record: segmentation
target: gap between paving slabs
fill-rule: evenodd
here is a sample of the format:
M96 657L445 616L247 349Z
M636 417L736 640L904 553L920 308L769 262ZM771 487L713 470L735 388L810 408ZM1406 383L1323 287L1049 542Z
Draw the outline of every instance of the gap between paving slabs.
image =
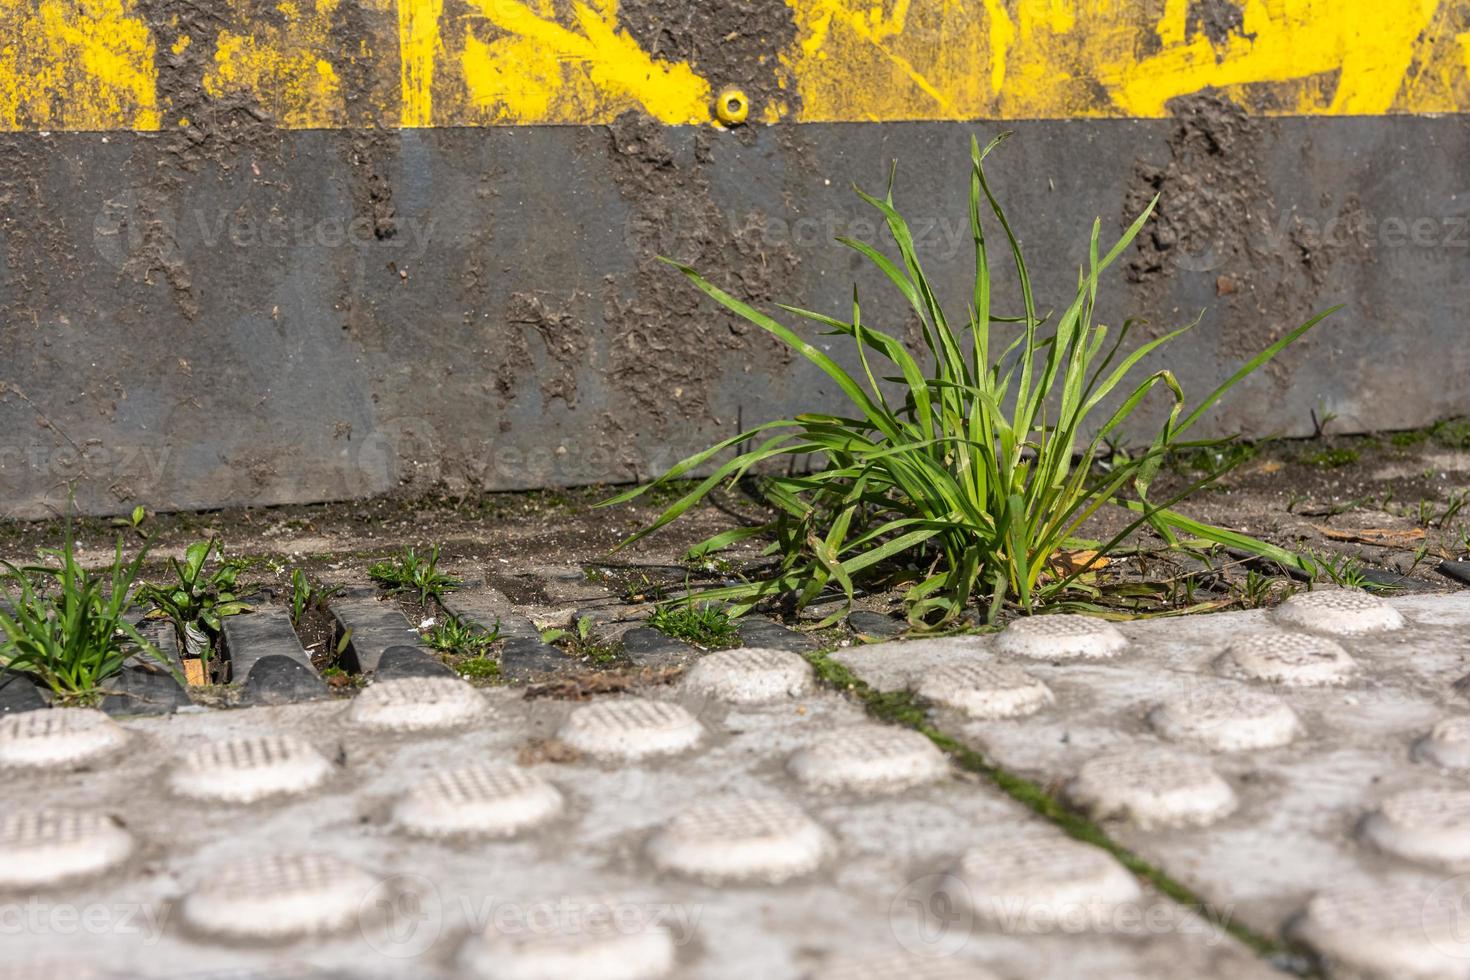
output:
M871 716L887 723L901 725L926 736L962 768L992 781L998 788L1075 839L1106 850L1125 867L1173 901L1189 909L1202 910L1231 935L1278 968L1301 976L1320 976L1315 955L1296 944L1282 942L1253 930L1112 838L1092 820L1073 809L1038 784L994 764L983 755L929 723L923 699L907 690L879 692L830 656L832 649L803 653L823 682L859 700Z

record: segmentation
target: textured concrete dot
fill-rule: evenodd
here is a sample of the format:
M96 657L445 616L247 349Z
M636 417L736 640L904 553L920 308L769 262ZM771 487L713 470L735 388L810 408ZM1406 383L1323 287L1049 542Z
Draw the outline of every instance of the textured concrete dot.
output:
M128 734L104 713L93 709L71 708L30 711L0 718L0 768L45 768L78 764L106 756L127 744Z
M974 719L993 720L1027 716L1054 702L1054 695L1047 685L1010 664L998 663L969 662L949 665L926 675L916 693L930 701L961 710Z
M577 708L568 717L559 733L561 741L590 756L606 759L635 760L653 756L674 754L693 748L702 738L703 728L689 712L677 704L629 698L621 700L603 701Z
M420 836L437 838L464 835L507 837L550 820L562 811L564 799L556 788L536 775L516 766L477 766L434 773L411 788L394 809L394 822L405 831Z
M809 789L829 791L844 790L862 793L893 792L942 778L948 771L947 760L928 738L914 731L874 724L861 724L838 729L819 736L792 757L789 764L790 771Z
M759 648L743 648L716 652L702 658L686 673L683 683L685 692L740 704L761 704L802 696L810 692L813 686L813 671L811 665L798 654L782 650Z
M353 865L324 853L270 855L251 858L230 865L199 883L183 900L182 913L190 927L218 938L275 940L311 935L323 935L344 930L357 922L361 905L377 883L374 877Z
M42 809L20 809L0 814L0 889L42 887L97 875L116 867L128 858L134 846L132 837L109 817L100 813Z
M1098 818L1120 817L1144 827L1206 826L1234 812L1238 801L1229 784L1204 762L1155 747L1119 749L1086 762L1068 787L1072 800Z
M1034 659L1049 660L1099 659L1115 657L1127 647L1127 640L1115 626L1101 619L1076 614L1052 614L1026 617L1013 622L995 638L996 649L1001 653Z
M535 903L526 904L525 921L499 925L493 923L481 934L470 938L461 949L459 961L467 975L491 980L657 980L673 973L676 957L674 939L640 906L615 900L567 899L548 904L544 910Z
M1470 952L1470 902L1466 902L1466 879L1461 876L1438 883L1421 880L1392 882L1386 881L1319 894L1311 899L1295 930L1297 937L1312 947L1330 963L1333 973L1350 972L1388 978L1413 977L1466 977Z
M309 744L297 737L288 735L257 735L234 738L202 745L183 756L169 775L169 786L176 793L193 799L238 803L249 803L271 797L295 795L311 791L324 783L332 773L332 765Z
M484 717L486 704L482 696L469 684L451 677L408 677L373 683L354 698L349 714L350 720L365 727L384 731L405 732L447 729L466 725Z
M824 958L816 969L808 975L809 980L995 980L996 974L979 964L956 956L926 956L904 951L885 951L881 952L848 952L832 954Z
M1278 747L1290 743L1302 732L1299 718L1289 705L1274 695L1241 687L1221 687L1192 690L1158 705L1148 715L1149 724L1162 736L1177 741L1191 743L1226 752Z
M1452 871L1470 870L1470 791L1427 789L1400 793L1385 800L1377 811L1367 817L1361 828L1365 837L1386 852L1408 860Z
M1225 675L1297 687L1329 686L1349 683L1359 674L1358 664L1339 644L1327 638L1301 634L1280 632L1247 634L1233 641L1216 661L1216 668Z
M726 798L697 803L675 816L650 840L649 853L657 867L711 881L757 881L774 884L815 872L829 851L832 842L824 830L798 808L782 800Z
M1318 632L1349 636L1403 628L1404 620L1400 613L1381 599L1358 589L1329 588L1293 595L1273 611L1273 618L1282 623Z
M1415 745L1415 755L1426 762L1448 769L1470 769L1470 716L1458 716L1444 719L1436 723L1431 732Z
M1117 907L1139 901L1142 893L1135 878L1106 852L1072 840L1046 827L1025 828L964 852L956 874L965 891L954 897L967 903L978 917L1001 927L1005 932L1050 932L1061 922L1080 921L1093 928L1106 924Z

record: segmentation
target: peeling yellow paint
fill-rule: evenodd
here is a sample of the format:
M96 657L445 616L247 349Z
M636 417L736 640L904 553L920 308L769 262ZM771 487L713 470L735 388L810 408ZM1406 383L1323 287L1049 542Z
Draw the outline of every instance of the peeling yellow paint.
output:
M1429 29L1437 13L1467 10L1465 0L1241 0L1239 29L1213 39L1191 21L1189 0L1166 0L1151 23L1142 5L1109 0L1026 0L970 2L883 0L888 13L875 13L868 0L787 0L798 26L798 40L784 60L800 96L797 120L1142 117L1166 116L1168 100L1214 88L1261 114L1368 114L1470 110L1470 91L1411 87L1412 72L1435 74L1434 64L1444 59ZM903 19L902 30L879 32L869 25L890 23Z
M401 97L400 124L405 127L427 127L432 125L433 89L435 60L441 49L438 21L442 13L443 0L398 0L397 7Z
M149 29L128 0L0 0L0 130L100 130L122 128L153 130L159 128L153 40Z
M1349 115L1470 111L1470 0L1224 0L1207 31L1194 0L789 0L795 39L741 76L717 81L780 95L750 107L762 122L1162 117L1175 98L1211 89L1261 115ZM204 48L204 96L214 99L246 97L280 128L606 123L629 108L669 124L710 124L712 83L676 52L645 49L627 28L619 0L269 0L212 0L218 27L181 34L177 16L151 30L135 0L0 0L0 130L157 129L175 104L159 94L154 48L163 44L163 65ZM1238 11L1237 21L1219 20L1218 11Z
M334 51L328 35L337 0L317 0L313 8L304 15L294 3L282 3L277 8L285 20L284 25L261 24L249 35L225 29L216 36L212 68L204 75L203 85L207 94L215 99L233 93L248 93L283 128L323 128L345 125L346 119L340 81L332 63L325 57Z
M700 123L710 120L710 85L685 63L660 61L647 53L617 24L618 0L603 0L595 6L579 2L558 6L567 13L557 17L549 0L535 4L513 0L468 0L484 24L467 23L461 64L471 110L479 121L515 123L604 123L629 108L639 108L666 124Z

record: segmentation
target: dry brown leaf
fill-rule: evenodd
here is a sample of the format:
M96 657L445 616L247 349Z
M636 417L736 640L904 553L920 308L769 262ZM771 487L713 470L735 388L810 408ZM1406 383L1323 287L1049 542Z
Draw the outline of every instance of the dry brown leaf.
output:
M1322 536L1330 540L1350 542L1410 550L1415 550L1426 537L1426 533L1421 527L1404 530L1398 529L1367 528L1359 529L1337 529L1319 525L1312 525Z
M1054 555L1051 561L1052 567L1063 575L1071 574L1081 569L1086 568L1091 571L1106 567L1110 564L1110 560L1104 557L1098 557L1099 553L1095 550L1082 549L1073 551L1061 551Z

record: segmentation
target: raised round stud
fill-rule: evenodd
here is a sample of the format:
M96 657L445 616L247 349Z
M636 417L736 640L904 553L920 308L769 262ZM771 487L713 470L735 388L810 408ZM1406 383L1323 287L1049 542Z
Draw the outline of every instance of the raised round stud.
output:
M638 904L606 899L562 899L541 908L535 903L527 904L521 920L493 923L482 933L469 939L460 950L459 963L467 975L492 980L553 980L574 977L580 980L658 980L673 973L676 958L673 937Z
M900 951L837 953L825 957L817 968L808 976L810 980L996 980L996 975L978 963L955 956L928 956Z
M532 773L517 766L477 766L433 773L412 787L394 809L394 822L409 834L433 838L459 836L508 837L552 819L561 812L564 804L562 795L554 786Z
M991 662L966 662L946 666L925 676L916 693L930 701L963 711L972 718L983 720L996 720L1027 716L1054 702L1054 695L1047 685L1010 664Z
M1328 638L1295 633L1278 632L1247 634L1233 641L1216 661L1216 668L1224 675L1295 687L1314 687L1346 684L1356 678L1359 671L1356 661L1336 642Z
M619 700L603 701L577 708L569 716L559 732L560 741L594 758L631 761L654 756L675 754L693 748L703 736L703 727L685 708L672 703L630 698Z
M1117 656L1127 647L1127 639L1115 626L1104 620L1076 614L1051 614L1025 617L1014 621L995 638L995 649L1004 654L1042 660L1106 659Z
M1416 756L1426 762L1443 768L1459 770L1470 769L1470 716L1458 716L1444 719L1436 723L1431 732L1416 743L1414 750Z
M375 877L338 858L320 853L266 855L233 864L200 882L183 900L182 913L187 923L197 931L219 938L239 940L277 940L338 932L356 924L362 904L377 884Z
M821 791L850 791L860 793L894 792L942 778L949 771L945 757L925 735L906 729L874 724L858 724L834 730L819 736L792 757L788 766L793 775L809 789Z
M711 882L754 881L776 884L816 871L832 847L827 833L798 808L784 801L769 799L723 798L695 804L672 818L649 842L649 855L658 867Z
M811 665L798 654L787 651L763 648L742 648L716 652L703 657L688 670L683 681L684 690L691 694L739 704L763 704L806 695L813 688L813 671Z
M129 740L126 731L100 710L82 708L36 710L0 717L0 768L48 768L72 766L101 758L121 748Z
M1470 791L1426 789L1400 793L1385 800L1377 811L1367 816L1362 825L1363 835L1383 851L1407 860L1455 872L1470 870Z
M332 765L303 739L289 735L252 735L204 744L184 755L169 775L169 786L173 792L192 799L247 804L271 797L295 795L311 791L324 783L332 773Z
M1200 745L1217 751L1228 752L1271 748L1288 744L1302 732L1299 716L1285 702L1271 694L1242 687L1214 687L1192 690L1156 706L1148 715L1149 724L1161 735L1172 740Z
M1134 747L1107 753L1085 763L1069 786L1069 797L1096 818L1123 818L1143 827L1206 826L1232 813L1239 803L1230 785L1206 763L1156 747Z
M1470 957L1470 904L1465 900L1467 883L1461 875L1438 883L1423 880L1385 881L1319 894L1311 899L1293 931L1332 965L1332 972L1387 977L1466 977L1466 959Z
M0 813L0 889L44 887L102 874L125 861L135 849L132 837L108 816L94 812L39 809L21 809Z
M1402 628L1404 624L1402 614L1379 598L1361 590L1342 588L1328 588L1292 595L1272 612L1273 618L1284 624L1323 633L1350 636Z
M956 898L966 903L976 916L1008 932L1031 933L1052 931L1061 922L1085 916L1087 927L1106 925L1116 907L1140 901L1141 891L1135 877L1104 851L1075 841L1047 828L1030 826L964 852L955 875L965 888Z
M485 716L486 704L481 694L464 681L449 677L407 677L373 683L354 698L349 713L349 720L365 727L388 732L411 732L448 729L467 725Z

